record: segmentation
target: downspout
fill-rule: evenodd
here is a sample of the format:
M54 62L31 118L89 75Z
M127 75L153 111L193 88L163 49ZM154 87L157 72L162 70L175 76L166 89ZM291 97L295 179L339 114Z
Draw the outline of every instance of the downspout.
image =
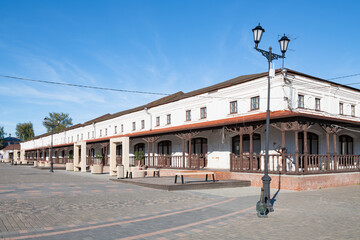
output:
M289 110L292 111L293 111L293 83L291 79L287 77L287 70L283 68L281 71L282 75L284 79L285 84L288 84L289 86L289 97L287 98L288 106Z
M147 107L144 108L146 114L149 115L149 119L150 127L149 129L151 132L152 128L152 117L150 113L149 112Z

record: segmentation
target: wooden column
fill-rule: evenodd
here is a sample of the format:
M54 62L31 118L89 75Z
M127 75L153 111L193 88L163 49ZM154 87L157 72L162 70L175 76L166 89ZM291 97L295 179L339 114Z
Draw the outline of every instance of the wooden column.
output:
M147 146L148 158L148 162L149 166L154 166L154 163L151 164L151 160L150 149L150 142L147 142Z
M184 139L182 139L183 147L182 151L183 150L182 154L183 158L183 168L185 168L185 143L186 145L185 137Z
M326 146L327 164L327 168L326 166L327 171L329 171L331 170L330 163L330 147L329 138L331 133L335 135L333 135L334 145L334 161L333 166L334 164L334 170L336 170L337 166L337 162L336 155L337 151L336 142L336 134L342 130L338 128L340 127L335 127L330 125L326 125L324 124L322 125L321 126L324 131L325 131L326 135Z
M243 171L243 136L244 134L248 134L250 138L249 160L249 170L253 171L253 135L255 131L256 131L263 126L261 125L257 125L256 127L252 126L235 128L226 128L226 129L228 132L232 132L238 134L240 138L239 146L240 164L240 171ZM235 158L236 157L232 158L235 159Z
M240 140L239 143L239 147L240 163L240 170L243 171L243 134L241 133L239 133Z
M337 144L336 145L337 133L335 132L333 132L333 156L334 160L333 163L334 165L333 168L335 172L337 169Z
M298 173L299 171L299 155L298 140L298 130L296 130L294 131L295 137L294 141L295 139L295 172Z
M155 163L155 141L153 141L152 144L152 153L153 163Z
M183 140L183 168L190 167L191 167L191 140L201 132L192 132L190 133L184 133L176 134L175 136ZM185 166L185 150L186 140L189 141L189 149L188 160Z
M285 134L285 129L281 128L282 144L281 155L282 153L282 173L285 174L286 170L286 163L285 150L286 152L285 147L285 141L286 143Z
M187 165L190 169L191 167L192 151L192 147L191 140L192 142L192 137L188 138L188 151L189 149L188 154L188 163Z
M150 164L150 143L152 144L152 148L153 160L152 158L153 162L153 167L155 164L155 142L161 137L157 136L153 136L155 137L151 137L143 138L144 141L148 143L148 148L149 166Z
M249 141L249 158L250 162L249 167L250 167L250 171L253 171L253 130L252 128L254 127L250 126L249 139L250 143Z
M326 166L326 170L329 171L330 169L330 150L329 135L330 135L328 131L326 133L326 153L327 157Z
M302 164L304 164L303 168L304 166L304 173L307 173L308 171L308 152L307 137L307 129L304 129L303 133L304 137L304 146L303 144L304 152L303 150L304 158L304 163Z

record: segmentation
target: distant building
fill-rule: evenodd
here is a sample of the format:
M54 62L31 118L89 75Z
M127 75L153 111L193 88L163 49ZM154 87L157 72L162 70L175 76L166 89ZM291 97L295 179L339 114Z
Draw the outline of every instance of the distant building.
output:
M17 138L13 137L12 138L10 133L9 136L9 137L4 138L5 145L4 143L4 145L5 147L12 144L20 144L21 140Z
M4 148L0 150L0 162L5 162L7 163L12 161L13 160L17 161L16 160L20 159L20 144L18 143L14 144L10 144L8 145ZM15 154L15 159L14 156L14 152Z

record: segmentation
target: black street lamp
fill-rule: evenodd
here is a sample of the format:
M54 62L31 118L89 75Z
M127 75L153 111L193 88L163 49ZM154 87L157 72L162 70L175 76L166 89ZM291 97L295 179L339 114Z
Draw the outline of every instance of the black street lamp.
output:
M57 124L53 124L51 120L52 119L50 119L46 117L44 119L45 126L46 125L50 127L51 127L51 140L50 157L50 172L54 172L53 169L52 153L53 143L53 131L55 127L59 126L60 122L58 119Z
M268 91L267 99L267 103L266 126L266 132L265 155L265 167L264 176L262 177L263 185L263 189L260 200L257 205L258 216L266 216L267 213L274 211L271 201L270 194L270 186L271 178L268 174L269 152L269 148L270 114L270 73L271 65L272 61L280 58L284 59L287 48L290 41L285 35L279 40L280 45L280 49L283 55L279 55L272 53L272 47L269 47L269 52L258 48L258 44L260 43L262 35L265 31L260 25L260 24L253 29L252 30L254 35L255 49L263 55L268 61L268 86L267 93Z

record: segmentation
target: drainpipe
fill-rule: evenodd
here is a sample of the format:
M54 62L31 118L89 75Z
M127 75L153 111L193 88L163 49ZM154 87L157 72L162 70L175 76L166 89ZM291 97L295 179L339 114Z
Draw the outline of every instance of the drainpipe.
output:
M150 113L149 112L147 107L144 108L146 114L150 116L149 117L150 122L149 120L150 126L149 130L151 131L152 129L152 117Z
M287 70L283 68L282 68L281 72L283 77L285 81L284 82L288 84L289 84L289 95L290 95L288 99L287 97L288 107L290 109L288 110L293 111L293 83L291 79L287 77Z
M94 121L93 123L93 127L94 135L94 139L96 139L96 126Z

